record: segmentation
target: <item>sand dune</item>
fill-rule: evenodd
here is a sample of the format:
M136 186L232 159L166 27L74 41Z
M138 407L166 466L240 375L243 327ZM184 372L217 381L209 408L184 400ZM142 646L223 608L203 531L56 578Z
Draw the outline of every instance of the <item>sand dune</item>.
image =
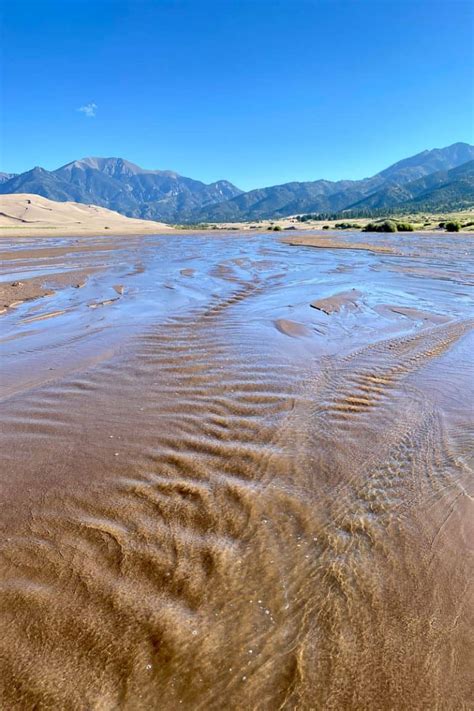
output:
M60 231L64 234L72 235L77 234L98 234L151 233L173 230L170 226L163 223L126 217L114 211L102 207L71 202L61 202L53 201L38 195L28 194L9 194L0 196L0 234L27 236L41 234L56 234Z

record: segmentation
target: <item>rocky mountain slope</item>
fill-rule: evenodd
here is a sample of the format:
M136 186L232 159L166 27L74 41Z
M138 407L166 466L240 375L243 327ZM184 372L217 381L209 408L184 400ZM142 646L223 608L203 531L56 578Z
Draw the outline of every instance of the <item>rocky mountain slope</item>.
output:
M443 149L435 149L423 152L394 164L372 177L357 181L340 181L334 182L323 180L308 182L296 182L255 190L241 194L222 203L201 209L197 216L202 220L219 221L253 220L302 213L338 213L357 205L362 205L365 198L382 192L388 197L384 205L387 209L393 205L389 195L397 195L408 184L440 171L448 171L474 159L474 147L464 143L458 143ZM413 195L408 189L403 199L412 199Z
M0 183L0 193L34 193L56 201L67 200L106 207L130 217L164 220L170 222L184 219L199 209L231 198L243 192L227 181L220 181L207 185L203 182L184 177L170 171L145 170L121 158L85 158L68 164L52 172L38 167Z
M440 170L418 179L402 185L391 186L378 191L349 207L353 211L363 210L412 209L418 207L425 210L438 209L460 209L474 204L474 159L455 168L448 170Z

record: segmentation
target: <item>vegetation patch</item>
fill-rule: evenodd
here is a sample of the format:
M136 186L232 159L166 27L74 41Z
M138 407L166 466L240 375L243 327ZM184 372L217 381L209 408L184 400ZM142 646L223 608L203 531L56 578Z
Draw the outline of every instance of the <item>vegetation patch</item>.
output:
M381 222L376 222L368 223L363 229L364 232L381 232L385 233L404 232L411 232L415 230L412 224L407 222L397 222L393 220L385 220Z
M355 223L345 222L335 223L335 229L345 230L348 229L360 229L360 225Z
M379 223L368 223L363 229L364 232L374 232L393 233L398 231L397 225L394 221L390 220L386 220Z
M459 222L451 221L445 223L445 228L447 232L459 232L461 227Z

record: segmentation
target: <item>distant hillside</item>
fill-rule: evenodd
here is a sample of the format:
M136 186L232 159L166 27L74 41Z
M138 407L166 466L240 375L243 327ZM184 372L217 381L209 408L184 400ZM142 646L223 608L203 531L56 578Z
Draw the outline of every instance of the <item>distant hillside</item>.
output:
M404 188L407 184L441 170L447 171L474 159L474 147L464 143L458 143L446 148L426 151L398 162L372 177L357 181L340 181L334 182L323 180L311 182L295 182L251 191L237 196L225 202L201 209L195 217L202 220L213 221L233 221L283 217L292 214L311 213L337 213L363 202L366 197L383 192L387 195L386 206L391 205L390 195L396 201L402 202L413 197L410 192L404 192Z
M0 184L12 178L16 174L11 173L7 173L3 172L0 171Z
M464 209L474 205L474 160L448 172L446 181L439 181L436 186L432 186L421 192L413 199L403 204L403 209L409 211L413 210L420 211L444 211Z
M243 192L227 181L219 181L208 185L170 171L159 171L145 170L121 158L86 158L68 164L54 171L47 171L39 167L6 180L0 184L0 193L34 193L56 201L71 201L102 206L119 212L127 216L162 220L173 222L189 217L195 210L233 197Z
M208 184L182 176L171 171L147 170L121 158L90 157L72 162L54 171L47 171L39 167L18 175L0 174L0 193L35 193L56 201L71 201L102 206L129 216L168 222L235 221L254 220L306 213L340 213L348 211L365 211L390 210L406 204L432 205L431 209L456 209L471 202L473 176L471 171L451 175L451 171L474 160L474 146L464 143L457 143L445 148L428 150L400 161L371 177L360 180L294 182L244 192L226 180Z
M474 159L474 146L464 143L459 142L445 148L439 149L426 150L410 158L405 159L397 163L382 171L379 175L385 179L395 179L398 183L401 178L406 178L405 182L409 182L438 171L447 170L461 165L469 161Z
M438 210L459 209L474 204L474 159L455 168L448 170L440 170L424 177L401 186L391 186L378 191L366 198L348 207L351 212L370 210L381 210L385 211L394 209L401 210L417 208L427 210Z

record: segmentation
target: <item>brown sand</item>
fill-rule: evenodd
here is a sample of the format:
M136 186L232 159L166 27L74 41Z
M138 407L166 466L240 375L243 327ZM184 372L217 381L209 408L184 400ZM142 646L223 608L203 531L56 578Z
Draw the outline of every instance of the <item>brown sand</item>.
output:
M393 248L382 244L370 244L369 242L349 241L340 234L328 236L308 234L298 235L282 238L284 243L296 246L305 246L323 249L343 249L360 250L373 252L390 254L395 252Z
M352 311L358 309L358 301L362 295L362 293L354 288L349 291L341 292L325 298L316 300L310 303L311 307L324 312L328 315L339 312L342 308Z
M63 235L149 233L173 231L171 227L159 222L129 218L111 210L101 207L72 202L62 202L52 201L37 194L12 194L0 195L0 235L29 236L41 235L45 236L59 234Z
M432 312L424 311L422 309L410 307L404 307L399 305L381 304L377 309L380 314L385 315L392 313L395 314L399 314L415 321L420 321L435 324L445 323L450 318L445 315Z
M59 289L72 286L79 288L83 287L91 271L87 271L79 269L72 271L52 273L47 276L36 277L19 280L15 280L8 282L0 282L0 313L6 313L8 308L14 308L27 301L31 301L46 296L51 296ZM30 258L29 254L26 259Z
M53 295L54 290L43 288L44 278L42 277L20 281L17 280L5 283L0 283L0 313L4 313L7 308L14 307L28 300L31 300L43 296Z
M354 256L352 250L304 250L265 237L221 236L109 238L117 249L105 249L105 239L87 238L88 250L79 252L71 239L57 245L12 240L11 281L26 269L82 269L90 275L83 289L69 287L8 312L2 319L3 372L0 491L0 708L5 709L121 709L139 711L284 709L456 711L472 707L472 463L472 390L473 316L465 272L473 266L462 238L454 238L448 250L433 242L432 253L396 261L376 252ZM364 297L352 313L343 307L333 319L307 306L363 284ZM406 309L423 311L447 317L436 325ZM195 269L201 278L189 280L183 269ZM106 308L87 308L114 299ZM377 308L391 303L390 313Z
M276 328L282 333L289 336L294 338L308 336L310 333L309 329L304 325L293 321L288 319L276 319L275 324Z

